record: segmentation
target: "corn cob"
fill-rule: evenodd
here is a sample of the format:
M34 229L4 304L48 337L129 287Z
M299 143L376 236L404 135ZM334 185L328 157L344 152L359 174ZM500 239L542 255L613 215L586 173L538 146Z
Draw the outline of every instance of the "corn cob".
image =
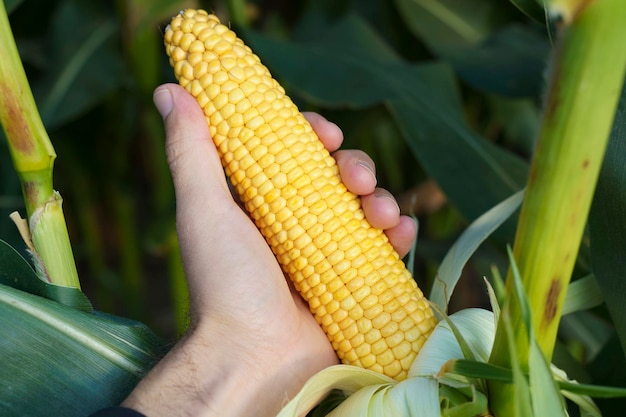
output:
M432 310L412 277L382 231L374 228L365 219L358 196L348 191L340 180L337 165L301 113L255 54L226 26L220 23L217 17L202 10L187 9L173 18L164 35L166 50L179 83L196 98L203 110L226 173L283 268L325 332L342 362L377 371L399 380L405 379L411 364L436 323Z

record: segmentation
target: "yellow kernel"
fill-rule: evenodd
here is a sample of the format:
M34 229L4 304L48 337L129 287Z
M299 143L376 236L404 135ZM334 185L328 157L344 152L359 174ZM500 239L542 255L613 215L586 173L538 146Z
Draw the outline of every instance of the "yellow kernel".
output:
M246 126L253 130L256 130L263 126L265 122L263 118L261 116L257 116L253 118L246 122Z
M370 295L370 290L369 286L364 286L355 291L353 291L353 296L357 302L361 302L367 297Z
M203 53L205 49L202 41L196 39L194 40L193 40L189 46L188 50L191 54L198 53Z
M201 84L198 80L193 80L188 86L188 90L194 97L198 97L200 94L204 92L203 86Z
M234 105L238 104L241 100L245 98L245 94L241 88L235 88L228 93L229 101Z
M332 299L332 294L330 293L328 294L331 296L331 300L327 303L326 304L326 308L328 313L332 315L332 314L338 310L339 310L339 304L336 300ZM338 325L338 322L334 322L337 323ZM341 326L338 327L341 328Z
M385 341L380 341L372 346L372 352L377 355L377 363L383 366L391 365L395 360L395 358L392 351L383 343ZM384 349L381 353L376 353L378 349ZM400 363L397 363L397 367L399 368Z
M214 74L220 71L221 71L221 67L220 63L219 58L214 52L210 51L206 51L203 55L203 61L208 62L208 72L212 74Z
M387 353L392 356L390 361L388 356L384 357L382 362L389 363L393 360L393 356L386 343L384 339L381 338L371 344L372 351L377 357L377 362L382 365L381 360L381 356Z
M230 57L223 57L221 61L222 67L227 71L229 71L237 65L237 61L236 58Z
M208 65L205 61L200 61L200 62L194 65L193 68L193 77L197 79L199 79L208 72ZM202 83L203 85L204 87L204 83Z
M304 202L304 199L299 195L295 195L288 199L287 203L289 208L294 211L298 209L303 206Z
M344 260L334 265L334 270L335 270L337 274L344 274L350 267L350 263L349 261L344 259Z
M411 367L417 355L416 352L418 352L421 348L421 344L419 347L415 347L410 350L409 353L400 359L400 363L403 369L408 371ZM401 375L406 373L407 372L402 372Z
M281 189L287 186L288 183L286 177L283 172L279 172L271 178L276 188L281 188ZM290 199L287 203L292 210L293 210L293 206L292 205L294 202ZM276 170L280 170L280 166L278 164L274 164Z
M249 80L245 80L247 81L243 81L240 85L240 87L244 92L245 93L247 97L248 96L254 93L256 89L256 85ZM243 74L243 77L245 77L245 74ZM239 77L234 77L237 78Z
M216 109L219 110L228 104L228 97L226 94L220 93L213 99L213 103ZM213 126L214 125L218 124L212 121L212 122ZM222 117L220 114L220 118Z
M225 120L223 120L223 121L219 123L220 124L216 126L218 136L219 135L227 136L230 128L227 121Z
M378 304L378 297L375 295L371 294L362 300L360 304L363 309L367 311L370 311L370 309L380 307ZM373 319L377 314L373 316L371 314L375 312L373 310L372 313L366 314L367 319ZM365 287L363 288L368 288L369 290L369 287ZM382 307L379 309L382 310Z
M357 319L356 323L360 334L366 335L373 327L370 320L367 319L363 317L358 319Z
M294 246L299 249L302 249L306 247L311 243L311 238L305 233L300 236L301 237L296 238L294 242Z
M250 109L251 108L251 104L249 100L248 99L244 97L236 103L236 111L239 113L243 113Z
M209 50L213 50L218 43L222 40L221 36L216 33L213 33L213 34L207 37L204 41L204 47Z
M195 52L197 53L190 53L187 58L188 63L195 69L195 66L199 64L205 62L202 60L203 54L204 53ZM200 78L198 77L196 76L196 78Z
M228 42L222 38L221 38L218 42L213 45L212 50L219 55L222 55L227 52L231 50L232 46L231 43Z
M412 352L412 347L410 342L406 341L403 341L393 348L392 346L392 350L395 356L395 357L400 359L404 358Z
M395 360L396 361L392 361L389 365L383 366L383 368L385 375L395 378L401 379L403 379L398 376L402 373L406 373L407 372L403 372L401 365L399 361ZM390 354L392 358L393 356L392 352L391 351ZM379 363L381 362L379 358L377 358L377 359Z
M366 343L372 344L380 340L381 340L382 336L379 330L377 329L371 329L365 333L365 339Z
M221 85L227 81L228 81L228 76L226 72L222 71L217 71L217 72L213 74L213 83L219 85Z
M375 318L377 318L383 311L383 306L379 304L376 302L375 304L368 308L364 308L364 317L368 318L369 319L374 323ZM368 297L376 297L376 296L372 294ZM377 328L383 327L381 326L373 326Z
M182 49L188 52L189 52L190 45L196 40L195 36L193 34L189 33L185 33L181 38L179 45Z
M230 124L232 128L243 126L243 119L241 114L236 112L234 112L231 117L228 118L228 123Z
M391 316L387 313L382 313L374 319L372 321L375 328L379 328L381 330L381 334L385 337L388 337L395 334L403 334L399 330L399 326L397 322L391 321Z
M361 320L363 317L363 310L359 304L355 305L349 309L349 314L352 319L357 320ZM350 297L346 297L346 299L342 301L342 307L346 301L352 302L352 301L356 302L356 300L353 293Z
M370 353L364 357L361 357L361 363L363 367L368 369L372 369L374 365L378 365L376 363L376 356ZM371 346L370 349L371 351Z
M351 295L350 291L346 289L344 285L332 293L334 297L337 301L341 302L347 298Z
M333 314L332 312L332 317L335 322L340 322L346 318L348 317L348 313L344 310L340 308L338 308Z
M230 118L234 113L235 115L235 107L233 103L227 102L221 109L220 107L220 112L223 118L226 119Z
M298 238L303 234L305 233L305 231L300 225L296 224L288 230L288 237L291 241L295 241Z
M228 79L221 85L221 88L222 92L228 94L235 89L238 88L238 84L232 80Z

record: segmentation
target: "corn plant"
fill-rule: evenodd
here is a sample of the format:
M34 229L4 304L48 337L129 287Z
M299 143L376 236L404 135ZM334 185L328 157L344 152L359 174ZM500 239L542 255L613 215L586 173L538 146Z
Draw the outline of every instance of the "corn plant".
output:
M351 415L464 416L617 415L626 384L613 369L622 365L626 343L621 278L624 237L624 113L626 49L620 26L626 18L626 3L620 0L517 0L507 3L488 0L396 0L392 2L317 1L285 11L239 1L206 3L251 46L300 107L321 111L344 128L347 145L366 149L377 162L382 184L399 194L404 212L415 214L420 222L419 239L406 262L428 297L440 321L401 382L375 372L344 365L329 368L312 377L279 415ZM17 177L5 190L23 189L23 207L9 194L0 203L25 211L25 220L13 216L26 243L0 244L0 313L3 355L16 359L1 370L0 409L3 415L81 415L121 400L168 346L149 329L162 333L148 308L150 293L143 270L143 259L158 256L170 275L160 282L173 293L170 313L177 333L184 331L185 293L170 209L173 197L159 143L161 124L149 103L151 88L173 76L166 64L159 31L184 5L154 6L142 1L119 2L114 10L70 0L59 0L51 32L60 38L69 22L87 22L85 43L54 52L75 51L51 75L47 90L31 80L37 105L32 98L7 19L0 21L0 48L7 59L0 62L0 116ZM91 147L103 140L106 157L106 219L112 219L120 243L119 272L111 272L103 246L107 234L97 224L102 217L93 207L97 191L84 178L101 178L98 170L83 161L84 138L73 139L71 131L92 132L94 120L115 116L122 122L93 136ZM154 185L147 204L124 186L132 163L133 139L144 144L145 171ZM20 11L28 2L7 2L29 78L38 76L36 55L19 38ZM104 56L108 66L90 93L80 95L84 74ZM114 293L123 288L123 313L150 322L150 326L99 311L116 312ZM60 155L54 185L61 184L68 216L62 215L60 195L52 187L52 164L56 155L52 142ZM148 222L136 213L148 206L158 215L141 240L139 227ZM474 279L474 306L459 289L473 274ZM26 402L33 391L46 401ZM109 40L123 38L118 51ZM438 200L427 210L422 199ZM90 129L80 131L83 117Z

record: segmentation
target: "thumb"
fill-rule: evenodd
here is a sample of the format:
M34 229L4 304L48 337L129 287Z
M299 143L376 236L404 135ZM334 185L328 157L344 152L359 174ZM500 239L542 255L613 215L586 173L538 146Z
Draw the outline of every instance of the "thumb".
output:
M241 304L242 293L247 293L251 299L274 299L277 286L288 292L281 270L267 244L250 219L240 208L230 193L216 149L211 138L205 116L194 98L180 86L173 84L166 84L156 89L153 96L155 105L164 118L166 137L166 152L175 187L177 228L182 258L190 290L192 320L199 317L210 309L232 311L232 306L224 307L223 303ZM235 270L238 277L246 277L233 286L233 281L224 278L233 276ZM268 280L259 279L263 274Z
M231 221L232 217L243 214L233 199L228 188L218 154L210 135L208 125L202 110L196 101L186 90L175 84L165 84L154 90L153 101L164 120L166 139L166 153L175 189L177 233L178 233L183 261L191 289L197 292L196 281L207 275L207 265L219 260L219 253L220 241L233 233L230 229L238 221Z
M164 121L166 137L166 153L176 192L177 202L184 202L188 199L220 195L230 196L225 180L222 167L214 145L211 138L206 120L201 108L190 94L180 86L175 84L164 84L154 91L153 100Z

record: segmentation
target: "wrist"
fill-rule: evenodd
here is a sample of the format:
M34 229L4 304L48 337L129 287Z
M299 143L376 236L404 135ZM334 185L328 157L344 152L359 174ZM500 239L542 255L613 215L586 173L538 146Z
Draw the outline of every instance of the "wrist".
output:
M213 416L275 416L280 410L305 382L289 363L290 359L257 343L230 339L229 334L239 334L231 329L201 329L197 328L175 346L172 350L140 383L123 404L150 417L169 416L173 415L206 417Z

